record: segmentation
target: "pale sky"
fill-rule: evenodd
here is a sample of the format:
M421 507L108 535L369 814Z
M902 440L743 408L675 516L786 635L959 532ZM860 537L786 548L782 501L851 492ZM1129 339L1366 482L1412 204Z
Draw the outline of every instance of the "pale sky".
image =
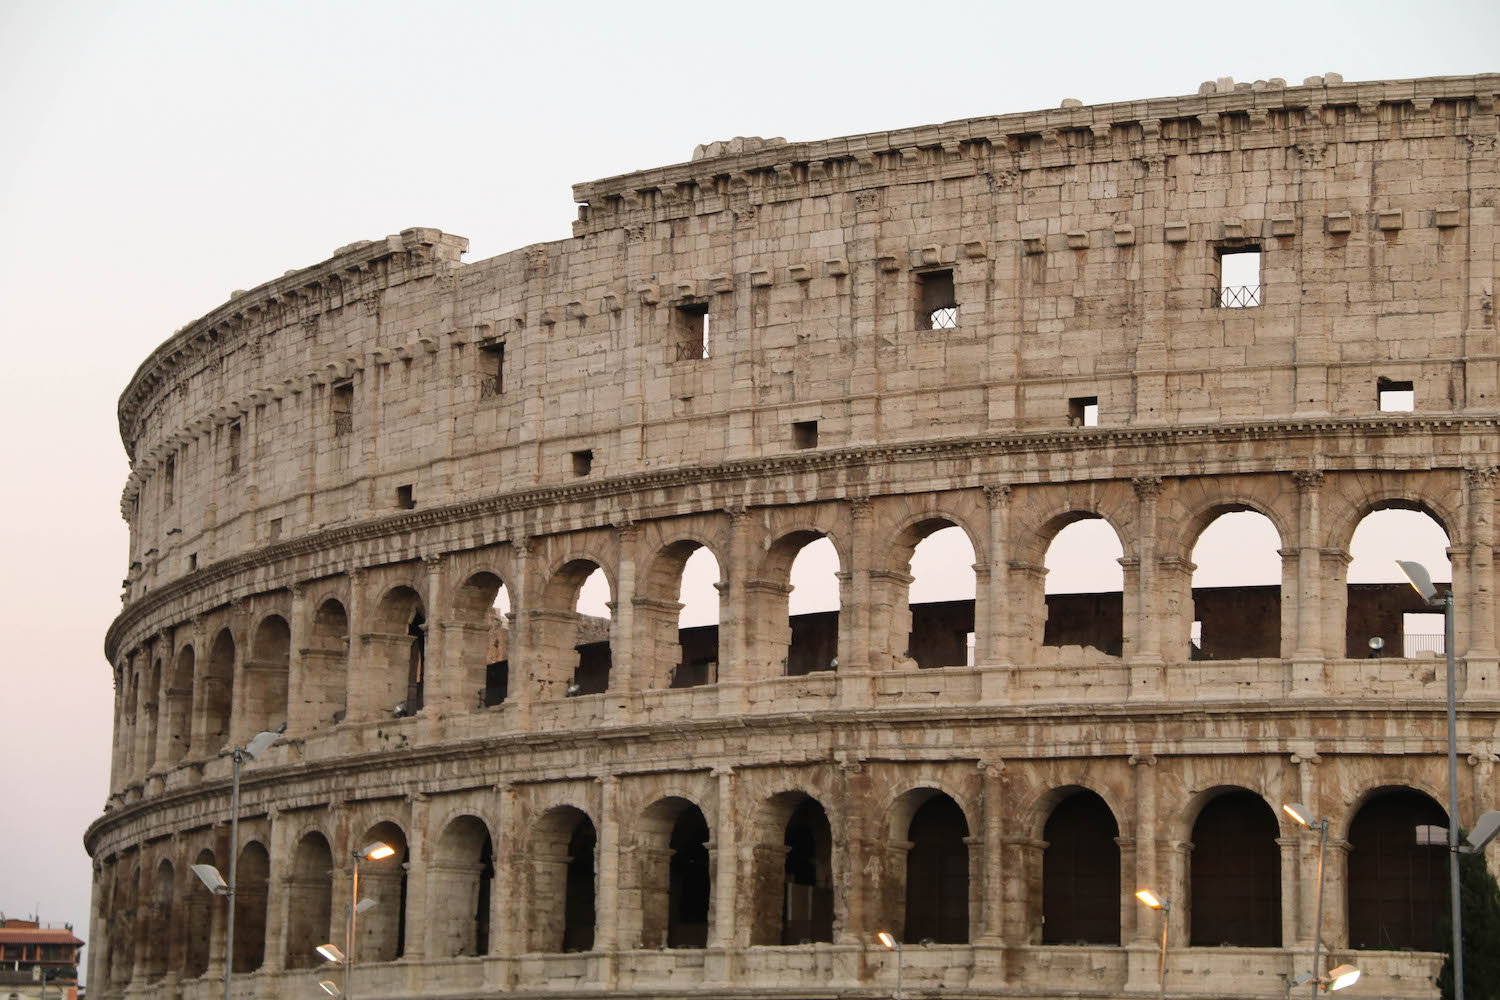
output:
M134 369L157 344L229 295L327 257L338 246L425 225L470 237L469 261L571 234L570 183L688 159L695 144L742 134L816 139L973 116L1056 107L1065 96L1091 103L1194 93L1204 79L1285 77L1290 83L1334 70L1350 81L1495 71L1500 5L1491 1L1423 3L1094 4L828 3L755 7L707 4L297 3L79 3L2 0L0 22L0 325L9 353L1 370L5 469L12 478L0 507L8 563L3 594L12 652L5 669L0 779L0 911L74 923L86 936L90 872L79 838L106 798L113 689L101 650L128 561L118 504L128 467L116 432L115 402Z

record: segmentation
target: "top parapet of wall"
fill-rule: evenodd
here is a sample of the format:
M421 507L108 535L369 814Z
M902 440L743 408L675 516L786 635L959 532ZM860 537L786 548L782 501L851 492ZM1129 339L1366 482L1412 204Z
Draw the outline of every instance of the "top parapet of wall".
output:
M137 420L148 402L178 372L234 339L246 325L264 315L272 315L284 324L323 310L330 295L341 298L345 287L359 288L373 280L383 287L431 274L445 265L456 265L469 240L434 229L416 227L380 240L356 242L337 249L326 261L291 271L247 291L235 290L223 304L174 333L141 363L119 398L117 412L121 437L133 462Z
M1066 165L1079 147L1122 142L1114 157L1129 155L1122 143L1181 141L1163 132L1162 123L1189 119L1192 136L1334 124L1351 108L1357 123L1421 119L1439 102L1469 102L1470 131L1488 135L1496 133L1495 98L1500 91L1500 73L1469 76L1344 83L1315 78L1301 86L1247 84L1221 89L1206 84L1198 95L1086 106L1069 100L1062 108L971 119L818 141L773 145L575 184L572 195L580 208L573 235L581 236L655 218L717 212L727 207L726 194L755 189L772 192L767 200L785 200L839 190L879 187L911 179L899 171L916 167L928 176L957 177L979 172L986 160L1003 155L1012 169Z

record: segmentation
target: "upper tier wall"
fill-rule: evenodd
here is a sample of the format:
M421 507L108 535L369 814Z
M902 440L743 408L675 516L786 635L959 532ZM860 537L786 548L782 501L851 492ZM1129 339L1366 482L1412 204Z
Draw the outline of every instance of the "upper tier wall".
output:
M760 459L804 449L1069 431L1071 400L1097 398L1102 429L1375 415L1377 379L1411 382L1422 414L1495 411L1496 96L1500 75L1410 81L1249 90L973 120L900 132L766 148L578 185L575 236L463 266L464 239L424 228L345 248L329 260L243 293L167 340L139 369L119 402L121 432L133 464L122 507L133 528L127 602L201 565L344 522L577 481ZM1219 309L1219 255L1252 247L1261 250L1259 306ZM923 303L938 273L951 272L957 326L924 330ZM1067 470L1072 479L1093 475L1087 455Z

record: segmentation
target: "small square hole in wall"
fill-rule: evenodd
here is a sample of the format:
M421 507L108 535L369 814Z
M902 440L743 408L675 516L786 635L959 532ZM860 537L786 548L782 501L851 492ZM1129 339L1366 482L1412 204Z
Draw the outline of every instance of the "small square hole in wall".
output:
M571 453L573 473L576 477L584 477L590 474L592 466L593 454L591 449L575 451Z
M689 303L677 307L674 311L674 319L676 339L676 361L707 359L710 355L710 321L708 305L700 303Z
M793 423L793 435L795 447L799 449L808 449L818 447L818 423L815 419L810 421L799 421Z
M188 555L188 572L193 572L197 570L198 566L198 558L196 553L192 553Z
M416 505L413 492L413 486L409 484L396 487L396 504L399 509L414 509Z
M1070 426L1097 426L1099 421L1099 414L1098 397L1071 397L1068 402L1068 414Z
M269 541L275 542L280 540L282 533L282 518L270 519L268 527Z
M1410 412L1414 410L1414 385L1412 381L1401 381L1382 378L1377 379L1377 389L1379 409L1382 412Z
M916 277L918 288L918 309L916 322L918 330L936 330L957 328L957 304L952 270L935 271L917 272Z

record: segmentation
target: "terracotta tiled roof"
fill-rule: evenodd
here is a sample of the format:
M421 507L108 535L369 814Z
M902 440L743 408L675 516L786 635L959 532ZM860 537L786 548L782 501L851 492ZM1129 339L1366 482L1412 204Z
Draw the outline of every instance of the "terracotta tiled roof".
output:
M66 944L81 945L85 943L69 931L58 929L0 927L0 944Z

